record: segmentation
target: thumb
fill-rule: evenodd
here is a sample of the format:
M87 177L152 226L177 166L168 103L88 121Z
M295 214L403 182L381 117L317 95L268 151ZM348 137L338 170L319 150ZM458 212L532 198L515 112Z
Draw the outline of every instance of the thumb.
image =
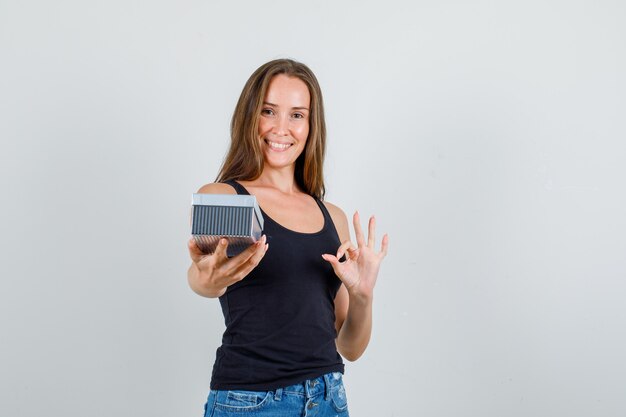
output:
M329 263L330 263L334 271L337 273L338 269L340 265L339 259L335 256L330 254L321 254L322 258Z
M188 248L191 257L194 262L198 261L201 257L205 255L199 247L194 237L193 237L189 239L188 244Z

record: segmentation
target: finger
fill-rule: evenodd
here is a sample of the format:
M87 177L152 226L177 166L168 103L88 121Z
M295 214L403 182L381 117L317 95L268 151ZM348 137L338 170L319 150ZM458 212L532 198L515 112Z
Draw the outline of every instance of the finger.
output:
M328 254L322 254L322 258L329 263L330 263L336 276L347 286L349 285L344 281L346 269L344 263L340 262L335 256Z
M197 262L201 260L203 256L204 256L208 255L202 251L197 244L196 240L193 237L189 239L188 244L188 248L190 255L191 258L193 262Z
M352 248L353 250L354 246L351 241L347 241L340 245L340 246L337 251L336 256L337 259L341 259L344 254Z
M376 222L374 216L371 216L369 220L368 229L368 247L372 249L374 248L375 240L375 226Z
M264 240L259 242L259 246L255 252L254 252L252 257L247 261L251 263L255 266L257 266L261 260L265 255L269 247L269 244L265 243L264 244Z
M385 257L387 255L388 247L388 243L389 239L387 234L386 233L383 237L381 246L381 250L380 255L381 255L381 259Z
M202 253L196 242L195 238L193 237L191 237L188 241L188 248L190 252L197 253Z
M224 238L220 238L216 247L214 251L213 255L216 260L216 264L221 264L228 260L227 251L228 243L228 239Z
M347 254L348 252L348 258L353 261L355 261L358 259L360 252L361 251L357 248L349 248Z
M252 244L247 248L243 251L229 260L230 264L228 268L231 273L239 269L241 265L242 265L249 261L252 256L260 249L264 249L264 246L266 241L266 237L264 234L256 243Z
M336 274L341 267L341 264L336 256L329 254L322 254L322 258L329 263L330 263Z
M269 248L269 244L262 244L259 240L259 244L256 250L251 257L246 260L246 261L233 271L232 275L233 281L239 281L245 278L260 262Z
M353 217L353 222L355 233L355 235L358 247L364 246L364 238L362 230L360 224L360 220L359 216L358 211L356 211Z

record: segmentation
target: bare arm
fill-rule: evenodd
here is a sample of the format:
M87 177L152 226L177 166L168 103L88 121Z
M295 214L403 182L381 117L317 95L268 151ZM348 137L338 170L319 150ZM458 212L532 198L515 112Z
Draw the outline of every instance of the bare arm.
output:
M363 354L369 344L372 328L372 316L373 290L380 264L386 253L388 242L387 236L383 237L381 252L376 254L373 250L375 225L374 219L370 218L368 239L366 244L361 230L357 212L353 218L356 236L359 247L357 248L350 242L350 238L347 218L341 209L326 202L342 243L336 255L324 254L324 259L331 263L337 275L343 282L335 299L335 308L337 336L337 348L340 354L348 360L355 361ZM345 254L347 258L342 264L338 260Z
M192 262L188 270L188 283L192 290L202 296L210 298L218 297L224 294L228 286L245 278L260 261L269 247L265 242L266 239L264 235L258 242L232 258L227 258L227 239L221 239L214 253L210 254L203 253L192 237L188 242L188 248ZM215 194L234 194L233 188L225 184L208 184L199 189L198 193Z

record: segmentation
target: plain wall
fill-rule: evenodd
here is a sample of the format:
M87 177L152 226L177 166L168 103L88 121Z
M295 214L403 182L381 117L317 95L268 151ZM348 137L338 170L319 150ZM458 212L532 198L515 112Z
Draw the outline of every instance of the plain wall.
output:
M228 144L230 116L245 80L260 64L278 57L291 57L309 64L318 77L324 92L328 124L327 198L348 213L377 214L379 235L390 234L390 251L381 271L375 294L373 339L364 357L347 365L345 380L352 416L625 416L626 352L626 194L625 3L620 1L393 1L299 2L118 1L0 1L0 230L0 416L200 416L207 395L211 369L224 326L218 301L197 296L187 286L190 194L215 178Z

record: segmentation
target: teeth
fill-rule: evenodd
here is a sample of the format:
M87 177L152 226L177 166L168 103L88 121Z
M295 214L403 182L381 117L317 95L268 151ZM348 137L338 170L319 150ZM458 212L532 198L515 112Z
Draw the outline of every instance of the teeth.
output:
M288 148L292 144L283 144L272 142L268 140L267 143L273 148L283 150Z

